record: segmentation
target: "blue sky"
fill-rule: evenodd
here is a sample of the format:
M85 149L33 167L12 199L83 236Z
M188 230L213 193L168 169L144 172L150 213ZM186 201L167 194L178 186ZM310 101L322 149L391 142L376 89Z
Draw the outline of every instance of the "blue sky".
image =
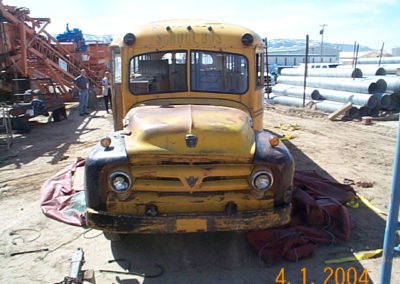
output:
M384 41L386 51L390 51L394 47L400 47L400 0L337 0L333 1L257 0L232 0L228 1L206 0L197 1L157 0L142 0L138 1L130 0L69 0L65 1L43 0L3 0L3 4L15 6L29 7L32 17L51 17L51 24L45 29L50 33L55 34L64 32L67 22L70 28L80 28L84 33L98 35L111 34L123 34L137 25L159 20L183 18L200 18L237 24L250 28L263 37L274 38L305 39L307 33L312 40L320 40L320 25L326 24L325 30L324 41L332 43L343 43L352 44L356 41L361 45L365 45L375 49L380 49Z

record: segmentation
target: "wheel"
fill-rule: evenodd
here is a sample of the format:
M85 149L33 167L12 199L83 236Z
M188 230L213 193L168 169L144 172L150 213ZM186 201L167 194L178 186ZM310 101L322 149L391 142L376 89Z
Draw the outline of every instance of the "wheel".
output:
M21 117L14 117L11 119L12 129L18 132L19 133L29 133L31 129L30 123L28 118L24 116L19 116Z
M106 239L111 241L115 241L117 242L122 240L123 239L123 235L121 234L111 232L107 231L103 231L103 233Z
M61 119L61 114L60 109L57 109L52 112L53 121L55 122L59 122Z
M64 105L63 107L58 109L54 110L52 114L54 122L58 122L64 119L67 119L66 110Z
M65 106L64 106L60 109L61 114L65 120L66 118L67 120L67 115Z

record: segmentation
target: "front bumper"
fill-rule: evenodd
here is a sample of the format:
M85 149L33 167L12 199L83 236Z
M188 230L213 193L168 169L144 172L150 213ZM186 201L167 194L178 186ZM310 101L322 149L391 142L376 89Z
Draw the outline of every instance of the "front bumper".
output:
M197 232L232 231L258 229L263 229L285 225L290 221L291 205L287 205L276 207L270 210L266 210L239 212L231 215L225 213L164 215L154 216L111 214L101 211L96 211L88 207L86 215L88 227L116 233L174 233Z

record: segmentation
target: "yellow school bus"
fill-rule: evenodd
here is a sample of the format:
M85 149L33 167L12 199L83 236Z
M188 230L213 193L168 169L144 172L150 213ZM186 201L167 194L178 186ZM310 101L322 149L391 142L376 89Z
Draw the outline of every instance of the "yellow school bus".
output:
M168 233L222 231L260 229L283 225L289 222L294 163L289 152L276 136L263 129L264 60L265 44L255 32L237 25L196 20L177 20L151 23L132 30L120 38L115 38L111 44L113 91L112 101L115 132L102 139L87 158L85 173L86 215L89 227L103 230L107 238L114 240L127 233Z

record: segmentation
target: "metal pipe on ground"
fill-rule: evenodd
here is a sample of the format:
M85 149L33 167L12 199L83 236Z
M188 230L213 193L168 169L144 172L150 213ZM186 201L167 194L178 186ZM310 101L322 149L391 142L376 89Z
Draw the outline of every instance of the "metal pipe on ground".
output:
M376 83L376 92L374 93L383 93L387 91L387 82L381 77L379 78L378 76L379 80L378 78L375 83Z
M370 109L370 114L368 115L375 117L379 116L379 112L380 108L378 105L377 107Z
M357 107L353 106L348 112L348 116L352 118L357 118L361 115L359 115L359 111Z
M328 89L332 89L342 91L371 94L376 93L384 93L386 90L386 82L382 79L356 78L357 79L347 78L334 78L312 77L307 78L307 87L321 88ZM279 76L276 82L285 84L302 86L304 83L303 78L294 76Z
M359 113L359 117L367 116L370 115L370 110L369 108L364 106L360 106L358 109Z
M396 93L400 93L400 76L396 76L390 75L392 76L386 76L382 78L381 77L373 77L370 79L374 79L381 78L380 80L384 80L387 86L386 91L387 92ZM380 93L379 91L378 93ZM384 93L383 91L382 93Z
M269 103L285 105L289 106L293 106L302 107L303 103L303 102L302 98L291 97L285 96L280 96L273 94L274 95L270 95L270 99L266 101ZM334 112L339 109L343 107L346 103L342 103L324 100L325 101L318 101L306 100L306 104L313 102L315 106L316 109L319 110L326 112ZM355 107L353 107L347 112L353 116L350 117L357 117L358 113L358 109ZM266 97L265 95L265 99L267 99Z
M400 95L393 94L392 99L392 103L390 107L389 109L388 107L388 110L393 111L398 111L400 107Z
M385 75L396 75L398 71L399 73L400 67L400 63L396 63L398 64L389 64L381 65L380 67L384 69L385 69L386 73ZM363 71L363 75L366 77L367 76L381 76L381 74L371 75L366 75L363 68L367 67L368 66L372 66L369 68L378 68L378 66L377 65L369 64L362 64L357 66ZM345 66L347 65L342 65ZM340 67L343 68L345 67ZM372 67L373 66L375 67Z
M392 103L395 101L391 98L394 96L390 93L378 93L373 95L376 96L378 98L380 107L387 110L392 107Z
M373 108L377 106L379 102L379 99L375 96L371 94L360 93L341 91L329 89L318 89L319 92L322 98L328 100L345 103L350 102L353 104L357 105L366 106L369 108Z
M325 100L321 100L323 101L315 101L315 105L317 110L319 110L327 112L334 112L338 110L344 106L345 104L346 103L342 103L333 101ZM346 112L350 113L351 112L353 116L355 112L358 112L356 107L352 107L349 111Z
M293 106L302 107L303 105L303 99L301 98L291 97L285 96L281 96L274 94L273 93L267 101L269 103L275 104L280 104L289 106ZM306 98L305 103L306 104L307 104L312 100L307 100ZM266 97L264 94L264 98L266 99Z
M375 67L373 66L369 67L368 65L358 65L358 69L359 67L362 71L364 77L377 76L384 76L386 75L386 71L385 68L381 67Z
M361 71L362 75L362 77L379 76L385 76L386 74L386 69L381 66L382 67L366 64L362 65L358 65L357 69L358 69ZM343 70L353 70L352 66L350 65L340 65L336 68L338 69ZM353 77L356 78L362 78L360 77Z
M283 84L277 84L272 88L272 92L276 94L288 96L293 97L303 97L304 88L299 86ZM321 97L318 91L314 88L306 88L305 92L306 96L307 99L311 99L316 100L321 99Z
M382 66L386 71L386 75L400 75L400 64L386 64Z
M320 69L308 68L307 72L309 77L327 77L354 78L362 78L363 76L363 71L358 68L354 68L350 69L344 68L339 69L337 68L328 68ZM297 68L283 68L281 71L281 75L288 76L302 76L304 73L304 68L301 67Z
M400 57L382 57L381 59L377 58L359 58L358 60L358 64L379 64L379 60L381 64L400 64Z

